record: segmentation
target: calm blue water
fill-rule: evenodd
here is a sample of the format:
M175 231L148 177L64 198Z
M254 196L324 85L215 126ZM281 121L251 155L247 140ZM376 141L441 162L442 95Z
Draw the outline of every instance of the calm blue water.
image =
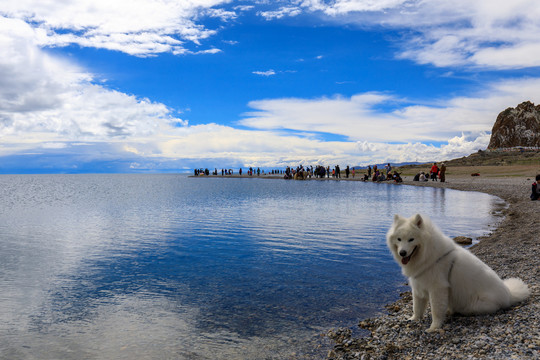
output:
M395 299L404 281L385 244L385 235L395 212L408 216L420 211L430 216L449 235L479 236L488 230L488 224L496 222L494 212L502 205L499 199L483 194L439 189L356 182L314 181L303 182L256 179L190 178L180 175L23 175L0 177L0 358L5 359L267 359L322 358L328 349L315 350L322 332L337 326L355 326L358 320L382 311L382 306Z

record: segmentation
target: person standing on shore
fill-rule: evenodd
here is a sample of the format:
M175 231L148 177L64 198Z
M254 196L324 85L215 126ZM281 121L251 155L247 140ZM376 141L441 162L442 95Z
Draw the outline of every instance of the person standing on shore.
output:
M385 166L387 174L387 178L391 176L391 172L392 168L390 164L391 163L387 163L387 165Z
M532 190L531 197L530 195L531 200L538 200L540 197L540 186L539 188L538 183L540 180L540 174L537 174L535 180L536 180L532 185Z
M348 164L345 171L346 175L346 178L349 178L350 170L349 166Z
M445 177L446 167L445 163L442 163L440 168L439 171L439 177L441 182L445 182Z
M437 177L439 170L439 169L436 163L433 163L433 166L431 168L430 173L432 181L437 181Z
M368 178L372 178L371 177L372 170L370 165L368 165Z

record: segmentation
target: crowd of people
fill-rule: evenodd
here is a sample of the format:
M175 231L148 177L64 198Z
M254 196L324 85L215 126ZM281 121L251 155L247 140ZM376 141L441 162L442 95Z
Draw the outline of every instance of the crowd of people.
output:
M388 163L384 166L384 170L380 170L376 164L372 168L370 164L367 168L367 174L364 174L362 181L368 181L370 180L374 182L393 181L397 183L401 183L403 181L399 173L395 169L392 173L392 167L390 163Z
M257 176L269 174L276 175L285 173L283 170L272 170L267 173L259 168L249 167L245 173L242 168L238 168L238 175L242 176L244 174L247 176ZM201 169L194 169L194 176L209 176L210 172L208 168L204 169L200 168ZM221 168L221 176L229 176L234 175L234 169L229 169ZM219 172L216 167L212 173L213 176L218 176Z
M423 171L415 175L415 176L412 181L429 181L431 178L431 181L436 181L440 180L440 182L445 182L446 165L442 162L440 167L436 164L438 163L433 163L429 171L425 172Z
M283 176L284 179L303 179L316 178L320 179L327 178L341 179L343 174L345 178L355 178L358 169L351 168L348 164L343 172L338 164L334 167L318 165L316 166L306 166L300 165L295 168L289 166L284 170L278 169L274 169L266 171L259 168L249 167L244 174L243 168L238 168L238 176L250 176L273 175ZM393 181L397 183L403 182L400 175L395 169L392 173L392 167L389 162L385 167L384 171L380 171L376 165L368 166L367 173L361 174L361 181L367 181L379 182L386 181ZM201 169L194 169L194 176L210 176L210 169ZM221 176L229 176L234 175L233 169L229 169L221 168ZM218 176L219 172L216 167L211 175Z
M310 166L305 167L301 165L295 168L287 167L284 177L286 179L295 179L299 177L304 178L338 178L336 179L342 178L342 172L339 165L337 165L331 169L329 165L325 167L320 165L314 166L316 167ZM346 169L344 170L345 178L354 178L356 174L356 170L347 165Z
M304 167L303 165L299 165L297 168L286 167L284 178L287 179L291 179L300 177L305 179L308 178L341 178L341 171L339 165L336 165L334 168L330 169L330 166L325 167L320 165L314 166L316 167L310 166ZM350 168L348 165L345 171L345 177L348 178L351 174ZM352 177L354 177L355 173L353 169L352 173Z

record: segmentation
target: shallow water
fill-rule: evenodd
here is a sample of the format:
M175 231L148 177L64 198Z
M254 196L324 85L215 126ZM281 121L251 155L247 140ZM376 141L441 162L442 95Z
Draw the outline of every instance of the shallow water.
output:
M167 358L190 359L258 359L321 358L328 350L316 351L320 333L337 326L354 326L358 320L382 310L383 305L395 299L405 281L385 245L385 235L395 212L407 216L420 212L427 214L450 236L479 236L488 231L488 224L495 223L502 200L485 194L430 188L356 182L312 181L303 182L257 179L191 178L180 175L0 175L0 355L4 359L150 359Z

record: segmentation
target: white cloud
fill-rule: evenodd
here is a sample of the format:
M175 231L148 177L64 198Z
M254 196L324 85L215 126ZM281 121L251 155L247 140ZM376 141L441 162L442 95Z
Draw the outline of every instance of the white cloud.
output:
M407 0L336 0L331 2L327 2L322 0L306 0L301 2L300 6L301 6L311 11L320 11L332 16L354 12L366 12L381 11L397 7L409 1Z
M278 2L279 9L259 13L269 20L286 16L298 16L301 12L319 14L325 20L332 23L356 24L360 26L377 26L404 31L399 57L413 60L421 64L431 64L441 67L466 65L476 67L500 69L510 69L540 66L540 21L540 3L536 0L477 0L473 1L467 0L338 0L334 1L312 0Z
M182 158L201 163L214 159L218 159L229 164L243 164L247 166L254 166L271 167L302 163L306 164L323 163L331 164L338 160L355 159L357 151L356 144L352 142L331 142L314 139L301 135L292 135L277 131L242 130L227 126L212 124L206 124L175 129L169 137L162 136L159 141L155 141L150 144L132 143L130 150L134 153L147 155L152 154L157 158Z
M145 135L125 136L116 140L110 133L108 144L118 144L117 152L125 157L131 154L144 160L144 167L149 167L148 163L179 159L181 164L231 164L230 166L258 166L269 167L296 164L362 164L391 162L444 160L463 156L487 147L491 130L498 112L526 100L540 102L540 97L530 99L529 94L540 86L540 79L520 79L489 84L484 91L469 97L457 97L422 105L413 105L388 94L374 93L360 94L349 98L341 97L310 99L280 99L256 101L249 104L256 110L240 122L247 128L242 129L216 124L177 127L167 126L155 128ZM350 138L348 140L324 141L318 132L328 132ZM388 105L395 110L376 110Z
M480 49L472 55L470 60L475 64L479 65L504 69L533 67L534 66L540 66L540 40L539 42L521 43L498 48L492 48Z
M266 76L266 77L275 75L277 73L272 69L265 71L254 71L251 73L262 76Z
M210 49L193 52L191 53L195 55L208 54L216 54L222 52L222 50L216 48L212 48Z
M238 41L232 40L221 40L225 43L229 45L238 45L239 43Z
M510 106L514 106L526 100L540 103L540 96L536 90L540 87L540 79L526 79L508 80L486 84L485 91L466 97L458 97L435 100L430 104L418 105L386 94L376 93L360 94L347 98L337 96L333 98L303 99L291 98L254 101L249 104L255 111L245 114L246 118L240 121L241 125L262 130L282 131L291 130L298 132L336 134L357 142L359 151L373 156L392 157L392 161L400 161L421 158L438 158L463 156L479 149L485 149L489 141L489 133L499 112ZM389 145L396 142L400 145ZM394 110L378 110L382 108Z
M357 138L356 134L359 120L362 119L367 122L371 119L375 120L375 115L370 111L371 106L387 100L391 100L391 96L375 93L368 93L347 98L339 97L309 100L303 99L277 99L253 101L248 105L257 111L244 114L248 117L240 121L241 125L259 129L287 129L300 131L334 133ZM374 122L373 127L378 125Z
M47 149L63 149L67 147L67 144L63 143L43 143L41 146L42 148Z
M538 56L540 49L540 24L537 20L540 16L540 3L535 0L518 0L514 1L496 0L458 0L450 2L442 0L431 0L417 3L413 6L403 7L407 12L394 13L384 20L386 24L415 30L419 35L412 37L405 42L401 56L412 59L422 64L432 64L438 66L459 66L463 65L486 68L509 69L539 66Z
M356 150L355 142L324 142L304 134L292 135L277 131L242 130L213 124L190 126L185 122L172 116L171 111L164 105L109 89L94 83L92 74L66 61L50 55L40 49L36 36L38 31L20 19L0 18L0 46L3 50L0 54L0 156L17 155L64 154L65 159L76 159L72 167L77 165L77 161L129 160L130 164L138 163L137 168L158 169L164 164L182 165L177 161L191 166L216 159L232 163L274 166L278 164L326 162L333 162L338 158L343 159L352 158Z
M109 89L92 83L92 75L64 60L48 55L37 46L35 38L36 31L23 21L0 17L0 80L0 136L2 140L0 147L0 153L13 152L35 147L42 143L55 144L77 141L112 141L129 137L143 137L157 132L169 127L173 124L186 124L180 119L174 118L166 106Z
M446 144L439 146L417 142L410 142L406 144L373 143L365 142L357 142L358 154L361 164L378 163L384 163L388 162L392 163L442 161L457 158L468 155L479 150L485 150L489 143L490 135L486 133L482 133L467 137L466 135L456 136L448 140Z
M261 16L268 20L280 19L284 17L293 17L298 15L302 13L302 9L298 7L294 6L285 6L287 7L282 7L277 10L271 11L262 11L257 13L257 15Z
M118 51L137 56L149 56L169 52L175 54L200 53L217 53L219 49L196 50L202 41L216 34L218 30L207 28L201 20L206 17L215 18L225 22L239 17L241 13L260 8L268 9L256 13L268 20L297 16L303 13L318 14L331 23L354 23L363 26L378 26L405 31L402 46L399 57L411 59L419 63L445 67L464 65L501 69L539 66L540 40L540 24L537 20L540 16L540 3L536 0L456 0L451 2L444 0L339 0L332 1L314 0L299 0L267 2L255 1L226 10L230 0L193 0L187 1L165 0L80 0L67 2L32 0L7 0L2 3L0 15L14 19L20 19L33 24L37 27L36 40L39 46L64 46L72 44Z
M166 52L182 54L190 51L184 42L188 41L196 44L213 35L217 32L197 23L196 19L204 16L218 18L224 21L236 17L236 13L216 7L229 2L228 0L193 0L187 1L165 0L80 0L74 1L4 0L0 10L0 14L8 18L23 20L37 25L36 40L39 46L65 46L71 44L120 51L133 55L146 56Z

